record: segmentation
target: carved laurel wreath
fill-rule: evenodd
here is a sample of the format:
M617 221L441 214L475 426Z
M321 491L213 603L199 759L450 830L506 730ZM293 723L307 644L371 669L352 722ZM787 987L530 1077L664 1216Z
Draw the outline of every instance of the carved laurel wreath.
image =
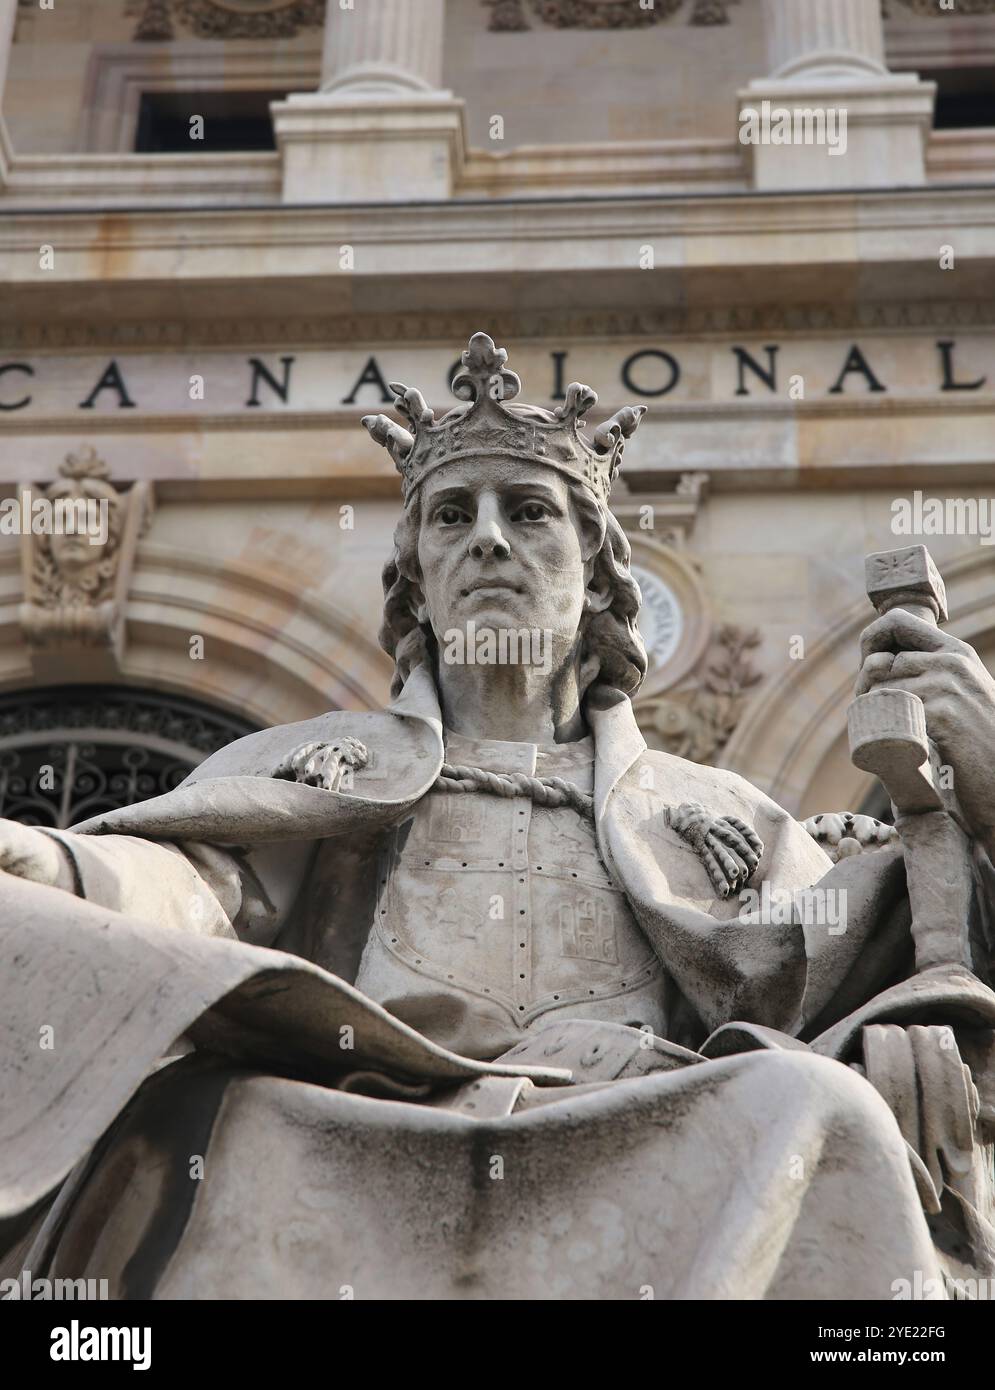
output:
M327 0L126 0L126 14L139 16L133 38L139 41L168 41L175 37L175 22L191 30L196 37L206 39L259 39L293 37L302 28L323 26Z
M527 6L542 23L561 28L606 29L634 29L650 26L670 19L682 9L688 0L658 0L650 7L641 6L638 0L483 0L492 11L489 28L493 31L517 31L531 28L526 12ZM739 0L691 0L687 23L697 26L723 25L729 22L728 7Z
M955 14L966 16L991 15L995 14L995 0L956 0ZM936 0L898 0L899 3L917 15L925 17L949 17L950 12L941 9ZM885 18L897 17L894 8L896 0L882 0L882 9Z
M641 728L651 731L655 744L665 751L698 763L713 762L737 727L751 687L759 683L763 674L752 665L751 652L762 644L759 630L727 623L721 625L716 635L713 653L701 672L680 688L669 691L664 697L640 702L635 709Z
M277 38L294 36L300 29L323 25L327 0L126 0L125 14L139 16L133 39L151 41L174 39L176 21L191 30L198 38ZM638 29L670 20L687 4L689 25L704 27L728 24L730 6L740 0L658 0L650 7L642 7L637 0L481 0L491 11L489 29L502 33L531 29L527 11L542 23L561 28L602 29ZM940 13L936 0L881 0L885 17L892 17L898 4L918 15L935 16ZM995 0L958 0L957 11L964 16L995 14Z
M656 0L652 7L643 8L637 0L482 0L491 10L490 30L507 32L527 30L532 27L527 16L528 9L543 23L559 28L605 29L637 29L670 20L689 0ZM690 0L687 22L693 26L715 26L729 23L729 6L740 0ZM944 14L936 0L881 0L884 18L896 17L896 6L903 6L917 15L933 17ZM995 0L957 0L956 12L966 16L995 15Z

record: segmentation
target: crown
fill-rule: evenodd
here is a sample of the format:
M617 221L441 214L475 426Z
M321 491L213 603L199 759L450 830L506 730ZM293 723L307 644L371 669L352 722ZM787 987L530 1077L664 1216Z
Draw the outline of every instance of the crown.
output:
M419 390L390 382L396 410L410 423L409 431L382 414L368 415L361 420L375 441L387 448L402 478L405 504L428 474L443 464L470 458L509 458L546 464L589 488L605 505L620 464L626 438L635 432L646 406L624 407L596 428L588 440L580 432L584 416L599 400L593 389L575 382L567 386L563 403L552 410L513 402L521 389L521 380L505 365L509 354L483 332L474 334L461 356L461 369L451 381L452 394L462 402L437 419Z

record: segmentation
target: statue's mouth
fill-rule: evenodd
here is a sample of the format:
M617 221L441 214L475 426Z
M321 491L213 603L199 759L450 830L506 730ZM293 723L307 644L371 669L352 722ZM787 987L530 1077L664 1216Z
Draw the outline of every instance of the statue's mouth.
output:
M521 588L509 582L492 579L477 580L460 591L461 597L467 597L472 593L503 592L522 593Z

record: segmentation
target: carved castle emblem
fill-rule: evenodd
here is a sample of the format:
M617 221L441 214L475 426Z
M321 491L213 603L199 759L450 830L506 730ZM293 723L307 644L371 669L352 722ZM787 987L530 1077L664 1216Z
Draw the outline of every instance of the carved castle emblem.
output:
M558 910L561 939L561 950L564 957L581 959L615 965L618 961L614 916L611 907L605 902L590 898L582 898L573 903L562 903Z

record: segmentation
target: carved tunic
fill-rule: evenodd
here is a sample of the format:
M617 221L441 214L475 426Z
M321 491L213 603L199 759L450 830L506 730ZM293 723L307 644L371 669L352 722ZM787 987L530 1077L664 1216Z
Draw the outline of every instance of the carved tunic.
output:
M378 896L374 922L355 985L409 1025L462 1054L492 1058L521 1040L525 1029L544 1013L603 1019L662 1031L663 973L653 949L637 925L625 897L609 877L597 845L593 825L570 807L542 808L527 797L437 791L422 800L413 816L388 835L378 868ZM470 740L447 734L447 761L501 771L563 777L589 793L593 786L593 741L589 738L546 753L527 743Z

